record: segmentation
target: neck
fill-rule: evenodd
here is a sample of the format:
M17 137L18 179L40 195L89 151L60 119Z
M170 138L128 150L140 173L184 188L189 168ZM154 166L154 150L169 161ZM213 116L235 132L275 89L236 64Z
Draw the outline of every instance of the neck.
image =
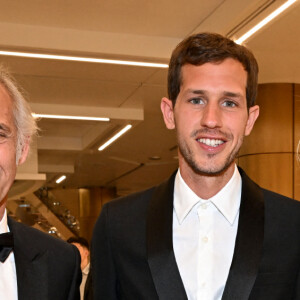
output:
M0 221L1 221L4 215L5 209L6 207L7 197L6 197L0 201Z
M88 265L89 261L89 259L88 258L84 258L86 259L82 260L81 265L81 270L82 270Z
M229 181L234 173L235 165L233 162L226 170L221 173L216 175L212 175L200 174L196 173L190 168L180 168L180 173L182 177L185 182L193 191L197 196L203 199L208 199L212 197L218 193Z

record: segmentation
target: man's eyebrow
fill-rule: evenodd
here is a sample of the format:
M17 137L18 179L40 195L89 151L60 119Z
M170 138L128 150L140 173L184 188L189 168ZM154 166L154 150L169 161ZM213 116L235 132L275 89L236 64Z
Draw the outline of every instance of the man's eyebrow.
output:
M187 89L185 93L188 94L192 93L190 94L204 95L208 93L204 90L201 90Z
M8 133L11 133L12 132L10 128L11 127L9 127L3 123L0 123L0 130L4 131Z
M241 98L242 96L242 94L238 93L230 92L226 92L226 91L222 94L227 97L237 98Z
M185 94L191 94L202 95L206 95L207 93L207 91L205 90L191 89L187 89L185 92ZM223 95L227 97L237 98L241 98L242 96L242 94L238 92L237 93L233 92L225 91L224 90Z

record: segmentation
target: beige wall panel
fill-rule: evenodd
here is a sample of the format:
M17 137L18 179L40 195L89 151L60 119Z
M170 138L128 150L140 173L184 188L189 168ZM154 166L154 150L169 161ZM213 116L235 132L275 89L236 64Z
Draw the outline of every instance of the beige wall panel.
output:
M94 218L88 217L83 217L85 218L80 218L80 236L84 237L85 238L90 242L91 242L92 234L93 229L95 222Z
M98 187L100 188L82 189L79 190L80 200L79 199L80 205L80 219L79 217L80 225L80 235L90 240L91 240L93 229L96 221L102 208L103 204L109 201L115 197L115 189L108 189Z
M79 189L79 197L80 215L79 219L80 225L80 236L84 237L85 238L89 241L91 240L91 229L90 229L92 225L90 224L94 222L94 218L91 218L89 215L92 210L91 203L91 191L88 189Z
M108 202L115 198L116 198L116 192L115 188L103 188L101 189L102 197L102 205L103 205ZM99 213L95 216L97 217ZM99 211L100 213L100 210Z
M283 154L262 154L245 156L239 158L238 163L247 173L249 177L262 187L284 195L289 197L293 197L293 154Z
M294 177L295 179L294 184L295 182L294 189L295 199L299 200L300 202L300 162L295 161L295 175Z
M89 216L91 209L90 205L91 193L89 189L85 189L81 188L80 190L79 188L79 200L80 214L80 218L82 218L88 216Z
M250 136L246 138L243 146L240 151L240 155L257 153L288 152L292 152L293 146L293 85L286 83L277 83L275 84L263 84L259 85L257 103L261 108L259 117Z
M300 144L299 145L298 151L297 150L298 143L300 143L300 89L300 84L296 84L295 87L295 126L294 128L295 132L294 137L295 135L295 148L296 156L299 160L295 159L295 174L294 176L295 180L294 185L295 183L295 199L300 200L300 155L299 151L300 149Z

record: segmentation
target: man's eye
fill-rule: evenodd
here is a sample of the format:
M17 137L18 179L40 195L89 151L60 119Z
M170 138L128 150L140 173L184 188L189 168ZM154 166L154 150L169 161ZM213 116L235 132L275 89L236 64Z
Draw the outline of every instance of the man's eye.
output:
M200 98L193 98L189 100L190 103L195 104L202 104L205 102Z
M228 100L226 101L224 101L223 104L224 107L236 107L237 106L235 102Z
M5 140L7 137L7 136L5 133L1 133L0 131L0 142Z

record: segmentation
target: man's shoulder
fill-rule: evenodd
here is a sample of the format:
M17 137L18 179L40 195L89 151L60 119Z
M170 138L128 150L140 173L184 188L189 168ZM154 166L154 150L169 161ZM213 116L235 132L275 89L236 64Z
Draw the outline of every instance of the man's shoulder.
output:
M275 203L279 205L282 204L295 207L296 209L300 209L300 201L298 201L289 197L267 189L262 187L250 178L249 178L247 174L243 169L239 167L239 171L241 175L243 183L247 183L245 184L249 186L251 185L251 189L257 191L262 191L263 195L265 201L269 201Z
M140 234L145 228L149 203L151 200L153 192L156 188L152 188L115 199L110 201L103 205L101 212L94 227L92 244L100 246L102 242L97 240L102 237L103 237L108 233L103 234L104 231L109 231L110 240L114 236L116 236L121 239L125 236L124 231L130 232L130 236L133 237Z
M294 199L275 192L267 189L262 188L263 193L265 201L269 204L276 207L285 208L285 207L296 210L296 212L300 213L300 201Z
M74 252L73 246L60 239L52 236L35 228L31 227L27 225L16 221L8 217L8 222L10 229L14 235L15 243L24 245L25 243L29 247L37 248L42 249L46 249L56 253L61 251L66 252Z
M108 202L103 205L102 210L98 219L100 221L97 223L102 223L103 220L110 220L110 224L118 224L121 222L129 222L130 218L132 219L141 220L145 220L148 213L149 207L153 201L157 201L157 191L161 189L166 190L166 185L175 180L172 176L164 182L156 186L134 193L114 199ZM162 197L158 197L163 201Z
M266 189L262 189L264 197L265 217L265 231L268 236L277 239L279 234L291 240L295 241L295 243L299 243L300 216L300 201L295 200L293 199Z
M161 191L165 191L168 195L173 192L175 175L176 175L177 171L164 181L157 185L141 191L126 195L126 196L119 197L105 204L103 208L108 209L128 209L133 208L138 209L139 207L143 207L147 206L152 197L154 193L159 192L161 196Z
M275 192L264 188L260 186L248 177L246 173L240 168L239 169L240 173L242 177L243 184L247 185L247 193L252 193L249 195L256 197L261 197L264 203L265 208L267 213L274 215L281 215L282 217L286 217L291 216L291 218L295 217L295 219L300 219L300 201L291 198Z
M105 204L103 208L111 210L120 210L133 208L134 209L138 209L139 207L147 205L147 204L150 200L153 193L156 187L152 187L150 188L124 196L114 199Z

